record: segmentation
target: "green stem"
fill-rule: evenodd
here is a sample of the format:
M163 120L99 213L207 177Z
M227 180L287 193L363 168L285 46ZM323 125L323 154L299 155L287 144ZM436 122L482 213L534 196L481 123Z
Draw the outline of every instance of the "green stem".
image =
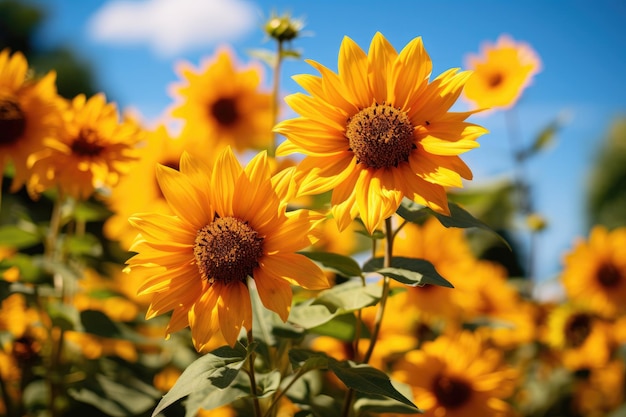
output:
M283 57L283 40L277 40L277 52L276 59L274 64L273 73L272 104L272 126L275 126L278 121L278 116L280 88L280 76ZM275 157L276 145L275 135L273 134L272 142L268 150L268 156Z
M255 351L251 351L249 357L248 373L251 387L250 389L252 397L254 409L254 413L255 417L262 417L263 415L261 410L260 403L258 397L257 387L256 382L254 364L256 356ZM253 334L251 329L247 332L248 346L252 346L254 342Z
M291 380L284 389L279 391L278 395L275 396L272 401L265 413L263 417L269 417L273 409L278 403L281 398L282 398L298 379L306 373L306 371L303 371L303 368L299 368Z
M55 201L53 205L50 222L48 233L46 239L45 251L44 256L46 260L51 261L56 258L57 254L57 246L58 236L60 229L61 220L62 214L63 198L59 197Z
M526 158L522 144L520 130L517 115L512 108L504 113L507 127L509 141L514 167L514 188L516 195L519 200L517 206L524 217L528 216L534 210L530 195L530 188L527 181L528 175L525 163ZM536 247L536 240L531 235L526 262L526 276L532 279L534 276L534 267Z
M362 363L367 364L370 360L376 344L380 330L390 288L390 278L385 276L383 279L383 287L380 301L376 315L373 329L371 334L370 343L363 359ZM393 243L395 236L392 226L392 219L390 217L385 220L385 228L386 244L383 267L390 267L393 253ZM349 389L346 393L342 412L341 416L348 417L352 410L352 405L355 395L354 389Z

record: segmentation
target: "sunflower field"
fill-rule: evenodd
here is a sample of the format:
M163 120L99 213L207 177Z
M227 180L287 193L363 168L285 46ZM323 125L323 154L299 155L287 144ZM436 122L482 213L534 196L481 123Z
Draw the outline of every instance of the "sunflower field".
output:
M19 49L0 50L0 171L3 175L0 212L0 416L159 416L350 417L418 415L437 417L626 417L626 223L604 221L600 212L589 234L572 243L556 280L558 295L539 298L534 288L535 238L549 226L533 204L532 186L524 174L527 164L553 141L560 127L557 119L526 145L510 134L514 176L490 188L472 187L472 171L463 154L481 152L478 141L490 131L476 115L483 112L510 113L543 64L531 44L503 35L486 43L468 58L466 67L434 72L427 39L417 36L404 45L394 45L378 31L365 46L346 36L337 46L337 62L307 61L312 73L292 75L302 91L283 96L279 80L283 61L304 58L295 46L305 26L298 18L273 13L263 25L274 50L246 58L224 45L198 64L180 62L169 115L180 129L164 123L152 128L99 93L64 98L58 93L56 71L40 72ZM617 122L602 158L624 171L626 124ZM594 202L615 195L620 183L606 179ZM265 88L262 68L271 68L272 88ZM472 110L453 111L458 99L470 102ZM513 235L523 234L530 247L520 248ZM612 211L626 211L618 201Z

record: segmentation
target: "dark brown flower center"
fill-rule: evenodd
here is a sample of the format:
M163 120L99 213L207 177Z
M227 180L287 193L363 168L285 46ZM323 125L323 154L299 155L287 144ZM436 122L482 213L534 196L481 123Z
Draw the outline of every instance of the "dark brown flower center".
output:
M203 279L207 279L210 283L219 282L225 284L235 281L245 281L246 277L252 275L253 271L258 265L258 261L263 255L263 244L264 238L246 222L233 217L218 218L198 231L193 250L199 271Z
M603 262L597 270L596 274L598 281L603 287L608 288L613 288L617 286L621 283L623 278L620 270L612 263L608 262Z
M7 99L0 99L0 145L10 145L14 143L24 134L26 127L26 121L25 116L18 103Z
M435 396L439 404L448 409L452 409L460 407L470 399L472 391L471 386L464 380L450 376L443 375L439 375L434 378L432 389Z
M213 103L210 109L211 114L220 125L225 126L230 126L235 125L239 118L239 112L237 106L236 100L233 98L222 97L224 98L220 98Z
M72 153L77 156L91 158L99 156L105 148L100 142L100 138L95 130L88 128L81 129L77 138L75 138L71 145Z
M362 110L347 121L346 135L350 149L356 156L357 162L374 169L396 167L402 162L407 162L410 154L415 147L413 140L413 127L406 113L386 104L380 105L376 104Z
M500 73L492 73L488 78L488 83L489 87L493 88L497 87L503 82L504 78L502 74Z
M576 314L573 314L568 320L565 327L566 346L573 348L577 348L583 345L585 341L591 332L592 320L590 315L583 313Z

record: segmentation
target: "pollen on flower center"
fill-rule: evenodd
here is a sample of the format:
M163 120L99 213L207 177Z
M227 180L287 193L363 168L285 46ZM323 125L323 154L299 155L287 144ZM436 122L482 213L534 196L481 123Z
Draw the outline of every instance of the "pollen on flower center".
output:
M577 348L583 345L585 341L591 332L592 319L588 314L580 313L581 314L576 314L569 318L566 324L565 329L566 344L570 347Z
M236 281L245 281L247 276L252 275L254 268L258 266L258 262L263 254L263 244L264 238L246 222L233 217L215 218L215 220L198 231L193 249L198 268L202 277L212 283L217 281L226 284Z
M227 126L235 125L239 118L239 114L236 102L233 98L229 98L223 97L215 101L210 108L211 114L217 121L220 125Z
M11 100L4 99L0 99L0 145L7 145L15 143L24 133L26 126L26 121L25 116L18 103Z
M453 409L461 406L466 403L471 395L471 388L466 381L456 378L443 375L439 375L434 379L432 388L434 394L437 399L438 403L449 409Z
M350 148L357 158L357 163L361 163L370 168L377 169L381 168L396 167L402 162L408 161L410 153L415 147L413 140L413 127L405 112L385 104L376 104L362 110L347 121L346 134Z
M78 137L72 142L71 147L73 154L85 157L95 157L100 155L104 148L99 142L100 140L97 133L93 129L85 128L80 130Z

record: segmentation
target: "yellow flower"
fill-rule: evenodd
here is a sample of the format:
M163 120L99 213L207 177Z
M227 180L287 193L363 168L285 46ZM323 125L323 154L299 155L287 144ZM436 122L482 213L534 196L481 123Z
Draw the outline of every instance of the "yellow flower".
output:
M8 162L12 161L15 172L12 184L11 190L16 191L26 182L30 174L28 169L27 162L29 156L43 147L43 139L52 136L59 121L59 111L57 107L58 98L55 84L56 76L55 72L50 72L38 81L28 77L28 64L23 54L19 51L9 56L9 50L5 49L0 52L0 176L3 172Z
M533 76L541 70L541 61L533 49L526 43L516 42L507 35L501 35L495 45L485 43L481 56L471 55L467 58L467 68L473 70L473 74L467 82L464 91L464 96L478 108L486 108L499 107L506 108L511 107L515 104L525 88L530 84Z
M200 141L197 146L205 152L216 153L227 144L240 151L250 148L262 149L270 145L272 140L271 130L273 119L271 94L260 91L261 74L262 70L259 65L252 65L246 68L237 69L231 52L227 49L220 49L212 61L206 61L198 71L186 63L180 63L177 70L184 79L184 83L172 85L172 95L180 101L172 110L171 115L184 120L183 134L189 133ZM211 138L214 142L210 144L206 143L207 138Z
M626 369L623 361L619 360L613 360L604 367L590 370L589 375L583 379L575 380L574 394L572 397L574 403L574 407L583 417L603 417L609 415L623 403L624 397L624 377Z
M182 136L173 138L164 126L160 126L155 130L146 134L146 146L138 148L138 160L129 171L112 190L107 202L108 207L115 213L105 222L104 231L107 237L114 240L118 240L124 249L128 249L136 235L136 231L128 227L128 219L132 214L142 211L149 207L151 211L167 211L167 203L158 185L155 172L158 163L178 170L180 158L184 149L194 149L190 144L191 138ZM208 163L212 160L211 153L199 152L197 156L205 156Z
M128 261L129 269L146 278L139 292L153 295L147 318L173 311L167 330L169 334L190 325L194 345L199 352L216 346L211 339L224 340L230 345L234 345L242 328L251 329L252 315L247 276L252 277L262 303L286 321L291 307L292 295L291 283L310 289L321 289L329 286L326 277L311 260L295 252L309 246L316 240L313 228L324 216L305 210L286 211L291 189L288 176L281 176L279 180L272 180L270 166L265 152L257 154L243 170L228 146L218 157L212 169L185 152L181 158L179 171L159 165L157 169L157 179L173 214L143 213L129 220L141 232L131 250L138 253Z
M561 276L561 280L569 298L573 301L583 304L591 310L606 317L614 317L619 314L626 313L626 249L626 227L619 228L611 231L602 226L596 226L591 231L587 241L578 240L573 249L564 257L564 268Z
M29 184L29 190L33 196L45 190L57 186L62 194L77 199L87 199L99 188L113 187L119 180L120 176L128 172L129 164L136 158L134 148L142 138L142 131L134 121L126 118L120 122L115 104L107 103L104 95L100 93L88 99L82 94L70 101L63 115L63 123L56 137L47 140L45 149L32 155L28 162L32 165L33 179Z
M596 368L606 365L610 358L612 347L611 328L608 323L604 322L589 311L582 307L569 304L565 304L555 308L548 317L546 338L548 343L561 357L561 361L566 368L573 370Z
M432 65L420 38L413 39L399 54L381 33L376 33L367 54L348 37L344 38L339 52L338 75L315 61L308 62L321 73L321 77L310 75L299 75L294 78L310 95L299 93L288 96L285 101L302 117L281 122L274 130L288 138L276 151L279 156L299 151L307 156L299 166L301 194L315 194L333 190L331 200L333 214L341 230L347 227L352 219L359 215L370 234L396 211L404 196L441 213L448 214L446 187L462 187L462 178L471 179L473 174L458 155L478 146L476 139L488 131L464 121L472 112L454 113L448 111L458 97L470 73L451 68L429 83Z
M404 307L407 312L423 315L459 319L463 312L456 299L466 297L470 295L463 287L467 275L473 272L476 261L463 230L459 228L445 228L436 218L431 217L421 225L407 223L396 235L393 248L394 256L400 256L424 259L432 263L436 270L453 285L454 289L433 285L428 285L412 287L394 282L392 285L405 288L407 293Z
M398 380L411 385L416 405L425 411L424 417L489 417L514 415L511 407L505 400L512 395L515 385L517 372L503 364L501 351L486 346L478 335L468 332L462 332L451 336L443 335L433 341L424 343L421 349L410 351L396 363L392 376Z

